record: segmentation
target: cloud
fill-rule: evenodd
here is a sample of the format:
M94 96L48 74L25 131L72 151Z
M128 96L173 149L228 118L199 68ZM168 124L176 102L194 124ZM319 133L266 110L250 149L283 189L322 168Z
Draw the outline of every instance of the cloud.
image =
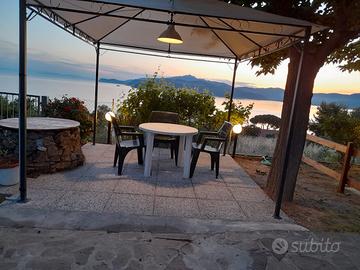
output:
M28 50L28 71L30 75L38 76L59 77L79 79L95 79L95 64L84 63L67 58L60 58L46 52L30 48ZM18 69L18 45L8 41L0 40L0 71L7 73L17 73ZM104 76L115 77L119 79L127 79L142 76L144 75L137 74L121 70L118 67L109 65L101 65L100 70L100 76Z

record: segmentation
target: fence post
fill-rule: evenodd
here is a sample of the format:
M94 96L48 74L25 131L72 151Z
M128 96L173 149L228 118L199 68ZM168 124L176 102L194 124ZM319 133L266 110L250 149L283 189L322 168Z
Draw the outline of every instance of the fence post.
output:
M48 103L49 98L47 97L49 96L41 96L41 115L44 116L44 110Z
M347 181L348 171L350 170L351 164L351 160L353 149L353 143L351 142L350 141L347 145L347 147L344 158L343 164L342 171L339 183L337 190L337 192L342 193L344 193L345 186Z

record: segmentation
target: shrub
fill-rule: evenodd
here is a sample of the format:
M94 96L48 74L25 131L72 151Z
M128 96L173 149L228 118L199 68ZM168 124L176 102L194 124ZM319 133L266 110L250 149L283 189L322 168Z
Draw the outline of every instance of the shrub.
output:
M254 125L248 125L250 126L245 126L242 131L241 134L241 135L245 136L249 136L256 137L260 136L261 132L261 128L257 127Z
M163 80L158 80L155 73L154 77L149 78L143 83L139 85L137 89L131 89L127 97L122 103L118 102L118 116L123 124L130 125L139 125L140 123L147 122L151 112L157 110L175 112L179 114L180 122L187 125L193 126L200 129L216 129L220 127L223 122L227 119L227 112L216 109L215 102L215 98L207 91L200 93L194 89L186 88L177 88ZM243 123L249 116L253 105L244 107L239 103L233 105L233 114L231 120L233 124ZM224 105L229 107L229 101L225 101Z
M92 131L92 122L91 115L88 110L85 106L83 101L82 101L77 98L64 96L60 99L54 98L52 101L51 99L44 109L44 115L48 117L63 118L78 121L80 124L80 131L82 143L86 143L87 142Z

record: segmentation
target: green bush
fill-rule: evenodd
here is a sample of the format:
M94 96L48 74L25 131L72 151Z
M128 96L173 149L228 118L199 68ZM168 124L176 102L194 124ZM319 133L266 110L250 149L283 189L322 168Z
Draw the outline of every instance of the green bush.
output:
M88 110L85 106L83 101L82 101L77 98L64 96L60 99L54 98L52 101L51 99L44 109L44 115L48 117L63 118L78 121L80 124L80 131L82 143L86 143L89 139L90 135L92 131L92 120L91 115Z
M153 77L149 78L136 89L131 89L126 99L122 103L118 102L118 116L122 124L131 125L137 125L148 121L151 112L156 110L174 112L179 114L181 123L201 129L213 130L219 128L223 122L227 119L227 112L218 110L215 105L215 98L207 91L200 93L194 89L186 88L177 88L163 80L156 80L156 73ZM252 105L244 107L239 103L232 105L233 111L231 120L233 124L242 123L247 120L251 112ZM228 99L224 104L227 110L229 106Z

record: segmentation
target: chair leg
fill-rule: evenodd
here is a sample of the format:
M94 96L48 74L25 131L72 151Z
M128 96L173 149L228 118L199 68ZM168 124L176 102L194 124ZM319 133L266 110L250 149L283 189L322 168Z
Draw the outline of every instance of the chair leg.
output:
M171 141L170 145L171 159L174 159L174 145Z
M137 149L138 160L138 164L140 165L143 165L143 153L142 148L143 147Z
M215 158L216 159L215 163L216 167L216 180L218 177L219 173L219 169L220 157L220 153L218 153Z
M178 163L178 159L179 149L179 145L178 138L175 143L175 164L177 167Z
M120 148L119 151L118 168L118 175L121 175L122 173L123 166L125 158L129 151L128 149Z
M211 160L211 171L215 170L214 169L215 162L215 158L213 154L210 154Z
M113 167L116 167L116 165L119 153L118 154L119 150L118 152L118 146L116 143L115 149L114 160Z
M200 150L196 149L195 151L194 149L194 152L191 163L190 172L190 178L192 178L194 173L197 162L200 154Z

